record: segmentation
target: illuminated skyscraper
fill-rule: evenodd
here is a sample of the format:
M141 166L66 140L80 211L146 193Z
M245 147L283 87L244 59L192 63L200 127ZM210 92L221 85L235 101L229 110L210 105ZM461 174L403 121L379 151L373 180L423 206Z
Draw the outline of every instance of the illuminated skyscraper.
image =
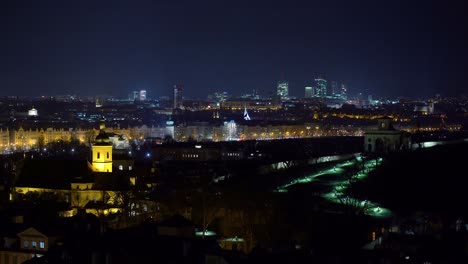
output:
M146 90L140 90L139 93L139 101L146 101Z
M339 89L338 88L338 82L336 81L331 81L330 84L330 88L329 95L334 96L339 95L340 93Z
M342 99L346 100L347 98L347 88L344 82L342 82L341 85L341 91L340 95Z
M183 104L182 91L183 93L183 86L180 84L176 84L178 85L174 85L174 98L174 109L177 108L182 108Z
M288 82L286 81L278 81L277 84L277 95L282 99L287 98L289 96L288 89Z
M138 100L139 96L139 91L133 91L133 93L131 95L130 99L133 100Z
M327 81L324 79L320 77L319 77L315 79L315 92L314 96L317 97L326 97L327 95Z
M306 87L305 88L305 98L309 98L313 97L314 93L313 95L313 87L308 86Z

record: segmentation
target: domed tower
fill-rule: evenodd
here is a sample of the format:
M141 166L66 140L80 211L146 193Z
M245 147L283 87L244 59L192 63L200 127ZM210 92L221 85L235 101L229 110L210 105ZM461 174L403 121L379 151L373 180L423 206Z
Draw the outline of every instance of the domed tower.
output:
M100 121L100 131L98 135L95 139L95 141L92 146L92 165L93 171L100 172L112 172L112 144L108 136L105 131L105 120L102 118Z

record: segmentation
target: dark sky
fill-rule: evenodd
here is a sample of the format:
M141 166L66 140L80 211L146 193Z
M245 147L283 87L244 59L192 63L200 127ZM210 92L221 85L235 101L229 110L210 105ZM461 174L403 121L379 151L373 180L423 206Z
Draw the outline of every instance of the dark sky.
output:
M428 96L438 92L445 95L467 93L467 5L460 1L407 0L403 1L332 1L252 1L175 1L105 1L101 0L33 1L12 0L0 2L0 95L28 95L73 94L85 95L108 94L125 97L131 90L146 89L151 97L171 94L171 86L176 83L183 83L185 96L205 98L206 94L223 90L235 95L256 89L265 94L271 94L275 89L275 83L283 74L290 83L291 95L303 96L304 87L318 74L330 80L347 81L350 90L386 96Z

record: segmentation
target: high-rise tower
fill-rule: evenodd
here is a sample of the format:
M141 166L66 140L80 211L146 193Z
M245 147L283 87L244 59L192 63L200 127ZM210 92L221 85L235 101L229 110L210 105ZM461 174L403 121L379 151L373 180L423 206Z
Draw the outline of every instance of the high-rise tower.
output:
M320 77L319 77L315 79L315 96L318 97L326 97L327 95L327 81L324 79Z
M347 98L347 88L345 84L345 83L342 82L341 85L341 91L340 95L342 99L346 100Z
M174 85L174 103L173 107L174 109L178 108L182 108L183 104L182 91L183 93L183 86L180 84L176 84L178 85Z
M140 90L139 93L139 101L146 101L146 90Z
M287 98L289 96L288 87L289 85L287 81L278 81L277 84L277 95L282 99Z
M108 136L105 131L105 120L102 118L100 122L100 131L98 135L95 139L95 141L92 146L92 167L93 171L100 172L112 172L112 144Z
M305 89L305 98L312 98L313 96L313 87L309 86L306 86Z
M330 88L329 95L334 96L339 95L340 93L339 89L338 88L338 82L336 81L331 81L330 84Z

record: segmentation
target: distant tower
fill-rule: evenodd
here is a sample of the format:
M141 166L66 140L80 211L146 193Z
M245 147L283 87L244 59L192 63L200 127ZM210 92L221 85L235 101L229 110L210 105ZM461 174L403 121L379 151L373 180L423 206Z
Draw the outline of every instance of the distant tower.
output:
M282 99L287 98L289 95L288 89L289 85L290 84L286 81L278 81L277 84L277 95Z
M183 92L183 86L180 84L176 84L178 85L174 85L174 103L173 107L174 109L178 108L182 108L183 104L182 94Z
M331 81L330 84L330 91L329 95L334 96L338 94L339 94L338 85L339 84L335 81Z
M341 88L340 95L342 99L346 100L347 98L347 88L345 84L345 83L342 82L341 84Z
M318 97L326 97L327 95L327 81L324 79L320 77L319 77L315 79L315 96Z
M313 93L313 87L309 86L305 87L305 98L312 98L314 94Z
M170 120L166 121L165 137L166 136L170 136L171 139L174 139L174 121Z
M105 131L105 120L102 118L100 122L100 131L98 135L95 139L95 141L92 146L92 167L93 171L98 172L112 172L112 144L108 136Z
M247 111L246 105L245 107L243 116L244 120L251 120L251 119Z
M133 91L133 100L138 100L139 98L139 91Z
M435 104L433 100L429 100L428 103L428 110L429 114L433 114L434 112L434 104Z
M140 90L139 93L139 101L146 101L146 90Z

